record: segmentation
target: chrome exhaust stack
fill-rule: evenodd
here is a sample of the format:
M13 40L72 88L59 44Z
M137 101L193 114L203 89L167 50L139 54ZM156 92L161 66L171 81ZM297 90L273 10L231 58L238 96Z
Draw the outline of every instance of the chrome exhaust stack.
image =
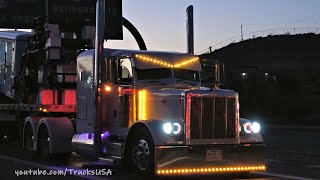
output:
M93 62L94 75L94 81L93 79L94 84L92 88L93 88L94 95L93 93L94 103L93 113L94 127L94 143L93 143L96 154L100 154L101 150L100 146L101 142L101 133L102 129L101 124L101 120L98 114L99 113L98 96L99 74L99 70L100 66L99 63L102 62L103 58L104 47L105 17L105 8L106 0L97 0L96 7L96 24L95 45L95 54Z
M187 30L187 50L189 54L194 54L194 30L193 13L193 6L191 5L186 9L187 17L187 22L186 26Z

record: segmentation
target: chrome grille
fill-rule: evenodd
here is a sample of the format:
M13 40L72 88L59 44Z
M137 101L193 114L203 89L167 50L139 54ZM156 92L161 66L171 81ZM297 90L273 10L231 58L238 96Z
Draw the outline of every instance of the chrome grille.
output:
M190 113L190 139L229 139L236 138L236 98L224 97L200 96L191 96Z

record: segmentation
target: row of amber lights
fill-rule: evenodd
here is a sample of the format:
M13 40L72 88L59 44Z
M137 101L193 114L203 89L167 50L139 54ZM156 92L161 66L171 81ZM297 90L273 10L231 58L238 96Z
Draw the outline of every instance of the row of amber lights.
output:
M138 119L141 120L146 120L146 111L147 107L146 102L146 97L147 95L145 90L142 90L138 92Z
M151 58L146 56L138 55L139 54L135 55L136 57L137 58L141 60L149 62L171 68L178 68L197 61L198 59L199 61L199 57L197 57L187 60L180 62L182 63L174 64L168 63L164 61L153 58Z
M248 166L244 167L233 167L215 168L206 168L188 169L179 169L161 170L157 170L157 174L185 174L202 173L207 173L224 172L230 172L245 171L258 170L262 171L266 170L266 167L264 166Z

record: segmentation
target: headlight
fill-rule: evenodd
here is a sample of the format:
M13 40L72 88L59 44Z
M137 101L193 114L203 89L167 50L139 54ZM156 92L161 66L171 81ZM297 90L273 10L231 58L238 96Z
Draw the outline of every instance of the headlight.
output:
M171 134L173 129L172 124L170 123L165 123L163 126L163 131L167 134Z
M180 124L178 123L167 123L163 124L163 131L167 134L175 134L175 135L180 133L182 129Z
M181 131L181 125L178 123L173 123L173 132L172 130L173 134L179 134Z
M256 122L252 123L252 131L253 133L257 133L260 132L260 124Z
M256 122L251 123L249 122L245 123L243 125L244 132L248 133L246 134L255 133L259 133L260 131L260 124Z
M252 132L252 124L248 122L249 123L246 123L243 125L244 129L245 132L248 133L248 134Z

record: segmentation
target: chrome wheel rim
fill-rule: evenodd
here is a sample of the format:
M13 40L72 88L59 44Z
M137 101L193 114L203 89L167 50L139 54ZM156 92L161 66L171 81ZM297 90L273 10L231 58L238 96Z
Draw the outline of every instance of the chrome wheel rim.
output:
M147 170L149 162L150 154L150 150L148 144L145 140L140 140L138 144L133 148L133 159L138 168L143 171Z

